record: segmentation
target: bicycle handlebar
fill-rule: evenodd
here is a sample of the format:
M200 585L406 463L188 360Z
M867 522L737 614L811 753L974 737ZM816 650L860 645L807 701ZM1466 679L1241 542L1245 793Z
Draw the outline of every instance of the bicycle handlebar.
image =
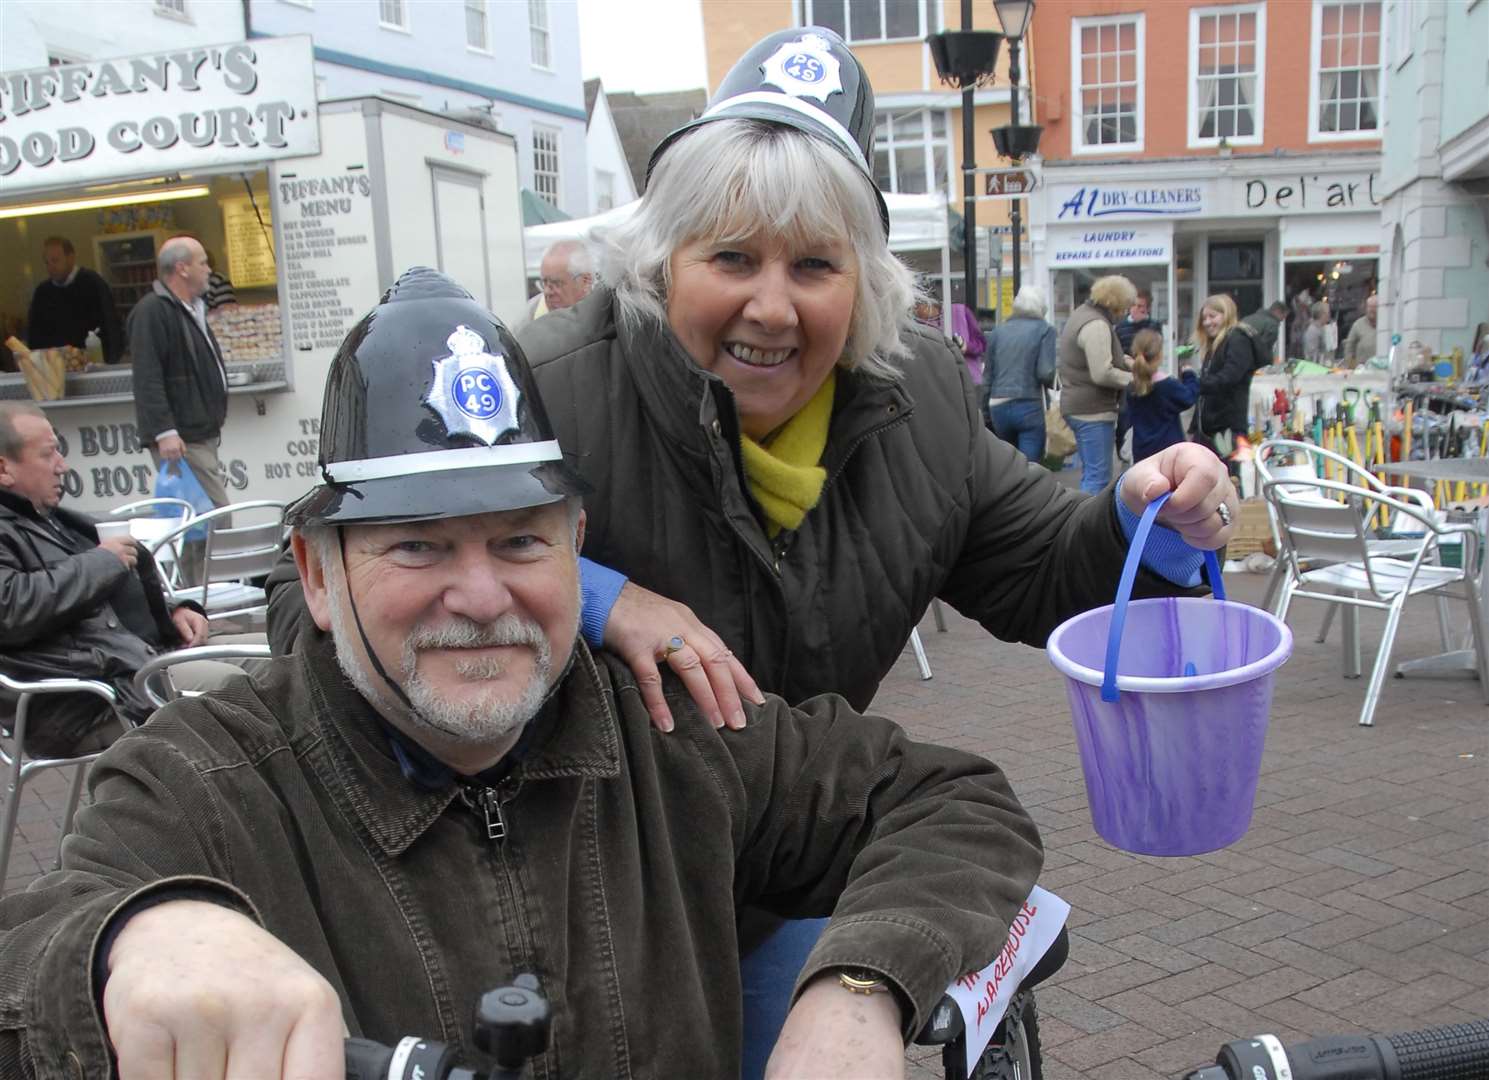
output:
M1475 1080L1489 1075L1489 1019L1447 1026L1385 1035L1325 1036L1284 1048L1275 1037L1267 1035L1231 1042L1222 1047L1215 1064L1189 1073L1184 1080L1354 1080Z
M494 1059L497 1066L484 1075L455 1063L452 1049L442 1042L407 1036L391 1047L366 1039L350 1038L345 1041L346 1080L521 1080L526 1062L547 1047L551 1015L547 1001L540 993L537 977L522 973L510 986L500 987L482 995L476 1007L474 1029L476 1047Z

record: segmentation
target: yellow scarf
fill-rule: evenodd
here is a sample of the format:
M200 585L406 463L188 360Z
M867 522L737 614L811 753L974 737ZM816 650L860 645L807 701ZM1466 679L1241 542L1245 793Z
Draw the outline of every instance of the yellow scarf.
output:
M773 539L782 529L794 530L800 527L806 512L818 502L826 479L826 471L819 464L827 440L835 388L835 373L830 372L827 379L811 399L763 445L741 434L743 463L749 488L767 516L767 534Z

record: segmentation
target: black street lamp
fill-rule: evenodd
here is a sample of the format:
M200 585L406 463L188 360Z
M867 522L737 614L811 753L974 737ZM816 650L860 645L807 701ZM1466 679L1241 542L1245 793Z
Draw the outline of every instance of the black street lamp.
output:
M997 54L1004 35L990 31L972 30L972 0L961 0L961 31L948 31L926 37L941 81L962 89L964 229L964 302L975 311L979 300L976 285L976 224L974 90L977 86L990 84L993 78ZM942 300L949 305L950 296Z
M995 146L1000 154L1017 162L1037 151L1042 128L1038 125L1021 125L1020 120L1020 45L1032 17L1035 0L992 0L1009 47L1009 73L1012 97L1011 125L992 130ZM1015 198L1012 202L1010 221L1013 245L1012 282L1015 295L1021 287L1021 253L1022 199Z

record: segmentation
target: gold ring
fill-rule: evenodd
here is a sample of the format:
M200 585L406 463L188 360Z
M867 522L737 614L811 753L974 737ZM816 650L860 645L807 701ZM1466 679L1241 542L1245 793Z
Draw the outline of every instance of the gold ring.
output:
M675 635L670 638L661 652L659 658L663 661L668 660L673 654L682 650L686 644L684 638L680 635Z

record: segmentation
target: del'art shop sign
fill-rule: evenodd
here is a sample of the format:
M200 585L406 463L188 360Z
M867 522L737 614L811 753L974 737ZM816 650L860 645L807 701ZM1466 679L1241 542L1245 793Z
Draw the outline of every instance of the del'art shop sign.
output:
M1077 224L1087 222L1203 218L1270 217L1294 215L1327 215L1368 211L1379 207L1378 175L1374 170L1332 171L1296 167L1293 171L1270 170L1265 173L1238 170L1228 175L1173 182L1065 182L1048 184L1047 206L1052 223Z

